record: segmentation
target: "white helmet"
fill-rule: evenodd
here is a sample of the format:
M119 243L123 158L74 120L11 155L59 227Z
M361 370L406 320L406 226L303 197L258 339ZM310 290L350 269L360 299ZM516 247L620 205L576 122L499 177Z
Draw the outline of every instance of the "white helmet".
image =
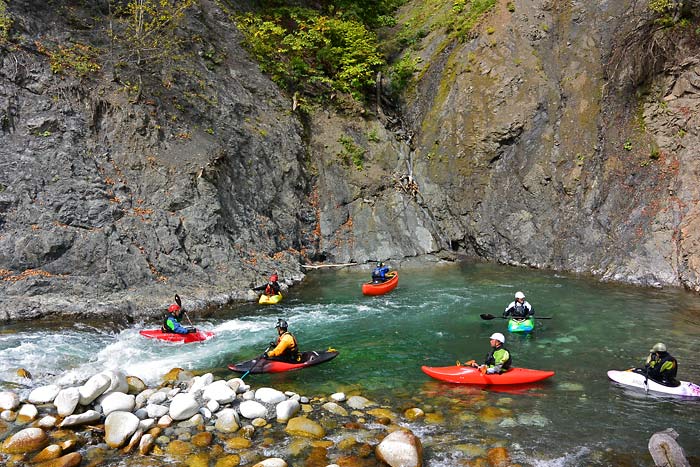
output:
M503 334L501 333L493 333L490 337L490 339L496 340L502 343L505 343L505 338Z
M520 291L519 291L515 293L515 299L524 299L525 297L524 293Z

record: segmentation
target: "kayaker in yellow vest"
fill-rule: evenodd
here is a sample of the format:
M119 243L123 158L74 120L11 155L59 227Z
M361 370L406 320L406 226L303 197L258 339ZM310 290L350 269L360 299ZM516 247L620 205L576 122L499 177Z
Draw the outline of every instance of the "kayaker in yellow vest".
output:
M265 352L263 357L270 359L281 360L291 362L298 362L302 359L298 349L298 345L296 339L288 330L288 325L286 321L282 319L278 319L276 326L278 333L278 337L276 341L270 343L270 346L274 346L274 348Z
M512 359L508 350L504 347L505 339L504 335L500 333L495 333L490 336L490 344L492 348L491 352L486 357L484 364L480 365L473 361L467 362L471 366L479 369L482 373L491 374L499 374L507 370L511 367Z
M678 367L677 361L672 355L668 353L666 345L662 343L656 343L650 351L650 354L646 361L645 370L648 377L655 381L668 386L677 386L680 384L676 379Z

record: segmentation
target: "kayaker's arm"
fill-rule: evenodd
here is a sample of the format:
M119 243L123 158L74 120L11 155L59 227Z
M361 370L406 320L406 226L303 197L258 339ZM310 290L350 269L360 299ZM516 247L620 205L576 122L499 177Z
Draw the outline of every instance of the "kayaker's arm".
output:
M286 351L294 346L294 339L288 334L284 334L275 348L265 353L267 357L277 357L283 355Z
M191 330L183 326L173 317L169 317L166 322L167 328L172 332L179 334L186 334L190 332L194 332L197 331L193 329Z

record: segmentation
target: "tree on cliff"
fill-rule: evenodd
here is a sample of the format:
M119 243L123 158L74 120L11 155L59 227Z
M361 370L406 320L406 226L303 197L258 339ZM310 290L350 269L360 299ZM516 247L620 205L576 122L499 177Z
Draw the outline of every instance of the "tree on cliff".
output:
M161 73L161 78L166 87L169 79L168 75L175 61L182 58L182 46L188 38L181 32L181 26L186 18L186 12L195 4L197 0L131 0L127 1L109 0L109 22L108 31L111 41L111 56L116 79L123 80L137 79L136 97L140 95L143 85L143 74L148 71L153 74Z

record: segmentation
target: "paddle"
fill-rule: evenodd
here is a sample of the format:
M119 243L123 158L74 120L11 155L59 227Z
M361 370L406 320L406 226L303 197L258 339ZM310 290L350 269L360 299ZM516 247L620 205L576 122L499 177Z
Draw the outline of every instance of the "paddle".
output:
M649 364L646 364L644 370L645 378L644 382L645 392L647 395L649 390L648 381L648 376Z
M268 346L265 352L259 356L258 355L258 359L255 364L240 377L240 379L242 379L246 376L258 366L261 361L265 360L265 353L270 350L271 345L268 345Z
M491 320L499 318L504 319L508 319L512 318L510 316L506 317L500 316L495 316L491 314L480 314L481 319L486 320ZM544 319L553 319L552 317L548 317L536 316L532 315L532 317L539 320Z
M180 306L181 309L188 321L190 325L194 328L194 326L192 322L189 317L188 313L182 307L182 303L180 298L178 294L175 294L175 300L178 306Z

